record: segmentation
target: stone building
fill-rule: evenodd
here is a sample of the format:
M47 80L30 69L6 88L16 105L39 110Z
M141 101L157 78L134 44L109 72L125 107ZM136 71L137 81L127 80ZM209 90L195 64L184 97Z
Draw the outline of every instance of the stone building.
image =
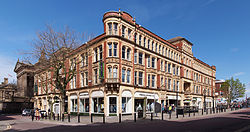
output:
M75 49L73 54L68 57L67 64L75 63L75 59L82 63L76 64L76 71L75 75L69 84L66 92L67 96L68 112L76 112L88 114L95 113L105 113L105 116L123 114L130 114L137 112L138 108L142 108L144 113L150 112L154 112L155 104L172 105L180 107L187 106L193 106L197 108L211 108L214 104L215 76L216 70L215 66L211 66L193 56L192 48L193 44L183 37L178 37L167 40L162 38L140 25L136 23L135 19L128 13L121 11L112 11L104 14L102 19L104 26L104 33ZM48 111L48 97L44 95L41 84L41 76L50 79L53 73L48 70L44 70L36 73L34 79L38 89L34 97L34 106ZM57 101L52 111L61 113L58 109L61 101ZM53 87L48 84L44 86L52 91ZM53 100L53 93L51 93L51 100Z

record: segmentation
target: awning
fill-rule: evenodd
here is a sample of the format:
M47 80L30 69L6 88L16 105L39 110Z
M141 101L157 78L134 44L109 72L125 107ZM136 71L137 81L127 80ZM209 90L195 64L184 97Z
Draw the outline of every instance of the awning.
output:
M176 96L172 95L169 95L167 96L169 100L176 100ZM178 100L181 100L181 96L178 96Z
M149 93L141 92L136 92L134 95L135 99L137 97L144 97L145 98L146 97L148 99L159 99L159 98L158 94Z

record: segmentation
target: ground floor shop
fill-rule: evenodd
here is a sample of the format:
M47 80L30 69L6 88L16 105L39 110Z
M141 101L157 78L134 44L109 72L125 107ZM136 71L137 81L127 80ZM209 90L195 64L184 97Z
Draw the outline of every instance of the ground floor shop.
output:
M96 114L104 114L107 116L117 116L121 113L122 114L132 114L135 112L142 112L144 116L149 113L156 113L160 112L164 106L168 107L171 106L175 107L190 106L195 106L201 109L205 106L205 102L207 108L211 108L213 104L212 102L212 98L208 97L204 100L204 96L187 96L182 93L181 92L177 94L173 92L169 92L155 89L156 90L148 89L140 89L132 87L126 87L120 86L119 91L108 91L103 87L80 90L68 91L66 92L67 98L65 102L65 111L69 113L80 113L85 115ZM44 96L35 97L35 107L46 111L49 109L56 113L61 113L61 104L60 100L54 100L54 98L49 98ZM54 102L51 109L51 102ZM48 101L51 99L53 101Z

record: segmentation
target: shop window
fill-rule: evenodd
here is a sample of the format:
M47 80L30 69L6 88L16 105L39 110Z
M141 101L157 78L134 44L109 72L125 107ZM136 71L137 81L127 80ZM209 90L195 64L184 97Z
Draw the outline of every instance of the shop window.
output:
M89 112L89 99L87 98L82 98L80 99L79 112L83 113L88 112Z
M154 112L154 104L155 100L153 99L147 99L147 101L146 112Z
M117 97L109 97L109 113L116 113L117 111Z
M132 106L131 101L131 97L122 97L122 113L126 113L131 112L130 109L131 107L132 109L131 104Z
M102 97L96 97L98 98L93 98L93 102L94 106L93 106L95 114L96 113L104 113L104 98Z
M71 99L71 112L77 112L77 99Z

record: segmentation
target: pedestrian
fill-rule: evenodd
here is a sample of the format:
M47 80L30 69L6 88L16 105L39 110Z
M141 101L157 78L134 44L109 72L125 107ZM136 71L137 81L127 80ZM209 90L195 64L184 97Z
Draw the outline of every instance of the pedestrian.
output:
M32 122L34 119L34 109L31 110Z
M36 109L35 113L36 121L37 119L40 120L40 114L38 109Z
M172 110L172 106L170 104L169 109L169 114L171 114Z

